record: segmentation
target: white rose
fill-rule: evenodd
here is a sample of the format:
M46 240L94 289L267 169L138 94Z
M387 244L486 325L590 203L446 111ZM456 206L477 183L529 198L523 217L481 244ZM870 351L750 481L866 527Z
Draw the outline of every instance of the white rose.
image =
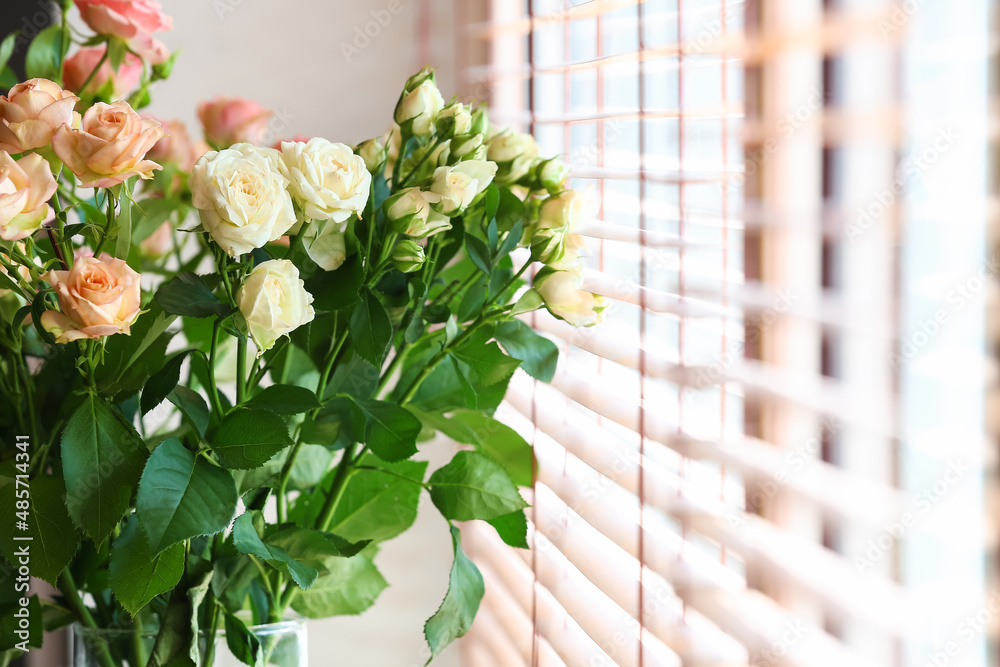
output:
M571 233L577 230L582 223L594 216L594 202L589 193L575 190L566 190L556 196L547 198L542 204L539 211L539 219L535 226L536 229L557 229L562 228Z
M435 170L431 187L431 192L442 197L437 210L446 215L458 215L468 207L476 197L488 187L497 173L497 165L490 161L474 160L466 160L452 167L440 167Z
M249 331L260 353L271 348L278 338L313 320L315 313L312 305L313 297L304 288L304 284L294 263L284 259L275 259L260 263L251 271L238 290L236 296L237 304L247 323Z
M386 216L395 232L414 238L424 238L451 229L451 224L449 218L435 211L431 205L440 202L440 196L415 187L406 189L386 199Z
M403 93L397 104L394 115L394 119L397 124L402 125L408 121L412 121L412 134L418 136L426 136L430 135L437 117L444 107L444 100L433 79L429 78L418 85L411 91Z
M578 265L568 270L554 270L547 268L540 271L534 282L534 288L541 297L550 313L574 326L594 326L603 320L603 312L608 304L605 298L580 289L583 281L582 267Z
M446 107L438 114L435 122L438 134L445 136L453 136L466 134L470 131L472 123L472 118L470 110L465 104L457 103Z
M530 134L515 132L506 127L492 138L489 143L487 155L489 160L495 161L499 165L498 183L507 184L515 182L528 173L534 161L538 158L539 150L534 137Z
M457 136L450 141L450 149L451 157L457 161L468 159L484 160L486 157L486 149L483 143L483 134L468 134L463 136Z
M281 142L281 153L290 183L289 188L295 200L301 208L306 219L319 220L331 220L337 223L344 223L350 217L363 211L370 192L371 175L363 158L355 154L351 148L341 143L334 143L322 138L314 138L306 142Z
M221 151L209 151L196 162L189 181L194 206L199 209L203 227L222 248L232 257L249 252L281 237L296 221L292 200L287 190L288 180L280 171L281 155L277 150L241 143Z

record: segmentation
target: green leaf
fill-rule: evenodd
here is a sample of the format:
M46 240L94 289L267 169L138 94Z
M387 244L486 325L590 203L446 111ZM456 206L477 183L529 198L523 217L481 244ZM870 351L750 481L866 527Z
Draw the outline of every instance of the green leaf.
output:
M180 201L177 197L148 198L132 205L132 217L135 222L132 234L132 242L138 244L145 240L153 233L166 221L180 205Z
M22 608L20 604L21 596L16 597L0 614L0 657L21 657L25 655L14 647L22 640L15 632L21 629L20 624L22 620L26 621L28 635L27 640L27 648L41 648L43 641L43 611L38 595L26 596L27 619L20 619L14 616L15 611ZM12 592L15 584L13 579L7 580L0 579L0 585L8 586ZM12 650L12 654L4 653Z
M496 217L500 232L512 230L515 224L519 222L524 218L525 210L525 206L523 200L506 187L500 188L500 205ZM521 233L517 233L517 239L520 240ZM499 255L507 254L501 251Z
M404 408L394 403L375 400L355 401L363 410L367 419L365 430L365 442L373 453L385 461L393 462L407 459L417 452L416 441L421 429L421 423L415 416Z
M480 239L468 233L465 238L467 253L471 261L477 268L488 276L491 272L491 266L492 264L489 250L485 243Z
M12 461L8 461L0 478L0 525L5 527L0 533L0 553L11 564L17 563L16 550L29 542L14 539L15 535L30 538L30 567L31 575L55 585L60 574L76 553L79 541L79 533L69 516L64 502L65 488L62 478L44 474L28 482L24 478L21 484L17 484ZM27 530L15 530L18 520L16 503L19 493L22 497L27 491L30 508L27 513Z
M198 393L183 385L177 385L166 398L181 411L192 423L200 436L204 436L209 424L211 415L210 410L204 398Z
M124 377L129 376L138 369L146 371L147 367L154 367L158 369L162 366L163 350L172 334L166 331L176 316L164 313L155 299L146 306L147 312L142 313L131 328L130 335L115 335L106 339L104 360L97 372L97 382L99 391L114 394L121 390ZM134 389L140 389L147 376L144 371L141 382Z
M362 291L362 299L354 308L350 322L350 337L355 352L366 361L377 368L381 368L388 351L393 335L393 327L387 312L373 291L366 287Z
M211 464L208 460L191 452L178 439L170 438L159 445L150 457L140 481L136 504L138 520L148 539L153 553L157 554L173 544L195 536L214 534L226 528L235 512L238 500L235 483L229 471Z
M124 608L133 616L156 596L171 590L177 585L183 573L185 560L184 544L179 542L158 553L154 553L145 535L138 528L137 518L133 515L128 520L124 528L112 545L108 580L112 591Z
M339 268L334 271L320 271L307 282L306 288L314 298L313 305L316 310L335 311L354 306L361 300L361 288L364 281L364 273L359 256L355 254L347 258Z
M15 48L16 42L19 36L17 32L12 32L6 36L0 44L0 70L4 69L12 56Z
M337 615L350 615L359 614L369 608L386 587L387 583L370 558L362 554L348 558L341 558L331 562L329 573L318 579L310 589L300 592L293 600L292 606L295 611L309 618L325 618Z
M533 457L531 445L513 429L505 424L481 413L469 410L456 410L446 417L442 412L416 412L417 415L426 426L440 431L457 442L474 446L499 462L507 469L517 486L531 486Z
M497 252L498 257L502 257L507 255L514 250L521 240L523 232L523 224L519 219L511 227L507 235L501 244Z
M492 519L523 508L527 506L510 477L500 464L482 454L472 451L459 451L449 463L434 472L427 481L432 500L441 513L450 520Z
M28 78L42 78L61 83L60 60L60 46L62 41L66 41L65 48L69 47L68 40L64 40L61 26L55 25L42 30L32 41L27 52L25 64L26 73Z
M425 624L424 633L431 651L431 657L428 664L456 639L465 635L471 627L485 591L483 579L477 567L464 553L461 547L460 531L452 525L451 530L454 553L454 561L450 574L448 591L439 609Z
M510 378L521 362L503 353L495 341L484 345L473 342L454 349L452 353L456 358L466 364L472 369L480 383L484 386L488 386L501 382Z
M281 547L264 543L254 527L251 512L246 512L237 519L233 528L233 544L240 553L254 556L263 560L276 569L291 577L302 589L308 589L316 579L318 575L317 570L294 559Z
M266 535L265 544L282 548L292 558L322 573L327 571L327 562L332 558L342 558L355 556L370 543L370 539L354 543L331 533L289 525Z
M218 456L221 464L229 468L248 469L261 466L279 452L293 444L284 420L279 415L266 410L238 408L225 417L210 441L211 448Z
M146 667L196 667L201 663L199 645L199 608L208 591L213 572L210 570L203 574L189 587L181 586L174 589L171 595L165 611L161 616L160 629Z
M292 385L276 384L264 389L245 403L248 408L258 408L282 415L290 415L299 414L322 407L314 392L302 387Z
M146 383L142 393L140 404L142 414L144 415L161 403L172 392L179 382L181 368L185 359L192 350L186 350L176 354L167 361L161 369L152 375Z
M497 531L502 540L507 544L516 548L528 549L529 546L526 539L527 535L527 519L523 510L520 510L504 515L495 518L488 521Z
M492 221L497 214L500 202L500 193L499 189L495 184L491 184L485 191L484 195L485 213L485 220L488 222Z
M92 394L88 394L67 422L61 440L61 452L63 472L66 483L66 503L71 519L96 543L102 543L131 505L134 490L142 474L144 465L149 455L145 445L133 426L116 413L103 400Z
M198 317L208 317L213 316L224 317L231 312L231 308L223 303L212 291L202 277L190 272L185 272L177 275L158 289L155 295L155 300L166 313L183 316Z
M112 38L108 40L108 59L114 72L118 72L125 59L127 51L127 45L122 39Z
M244 622L227 610L224 610L224 626L227 645L231 654L245 664L253 667L261 662L263 656L260 641L252 631L248 629Z
M373 455L365 455L360 464L382 468L389 472L364 468L357 469L348 482L331 520L329 531L351 541L369 540L384 541L399 535L412 525L416 517L427 463L417 461L383 462ZM301 494L290 517L297 523L313 523L318 515L325 495L329 491L335 471L330 471L315 494Z
M556 370L559 354L559 350L555 343L537 333L522 321L514 319L503 323L497 328L495 335L496 339L513 358L521 360L523 369L531 376L544 382L550 382Z

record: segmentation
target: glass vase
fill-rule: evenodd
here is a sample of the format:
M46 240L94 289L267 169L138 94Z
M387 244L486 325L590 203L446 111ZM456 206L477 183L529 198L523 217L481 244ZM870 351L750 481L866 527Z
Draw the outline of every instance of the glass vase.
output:
M73 628L73 655L70 667L145 667L154 645L156 637L156 631L142 631L137 633L130 629L89 629L76 624ZM297 619L276 623L254 626L250 628L259 640L264 660L253 667L308 667L307 642L307 632L305 624ZM229 649L224 631L221 627L216 636L214 656L211 664L205 662L207 653L207 636L202 632L201 643L202 667L241 667L246 664L238 659Z

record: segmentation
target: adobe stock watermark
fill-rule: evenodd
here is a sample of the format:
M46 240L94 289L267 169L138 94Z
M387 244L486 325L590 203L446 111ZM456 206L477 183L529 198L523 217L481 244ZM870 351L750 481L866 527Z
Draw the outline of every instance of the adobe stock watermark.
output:
M346 63L350 64L354 58L360 55L390 24L395 16L400 14L412 0L389 0L383 9L374 9L370 11L371 19L362 26L355 26L352 41L341 41L339 47Z
M785 659L793 647L800 642L802 638L808 634L809 628L801 620L795 619L786 620L784 631L781 636L777 639L765 650L756 652L750 656L750 665L757 667L775 667L785 664Z
M919 322L916 329L907 335L902 336L898 350L893 351L890 360L892 367L898 369L915 358L919 351L929 344L951 320L954 315L962 311L968 304L976 299L991 278L995 278L1000 270L1000 251L990 256L977 272L958 283L946 296L947 308L939 308L929 317Z
M860 574L864 575L879 561L925 516L944 499L951 489L961 481L972 469L959 458L948 462L948 469L936 480L915 495L912 500L912 509L903 513L896 522L883 526L883 531L875 538L869 540L865 554L854 555L853 561Z
M947 667L953 659L960 655L964 648L985 632L997 614L1000 614L1000 591L994 590L983 606L975 613L965 617L957 624L953 633L954 639L948 641L938 650L928 654L921 667Z
M768 478L757 482L752 486L748 483L746 487L746 510L733 509L727 512L727 522L736 529L741 529L747 522L744 516L751 513L759 514L789 481L803 471L808 461L818 459L824 440L831 438L840 430L839 421L826 415L821 421L815 434L787 452L780 468L774 470Z
M713 363L701 367L692 386L698 390L705 390L723 380L726 371L734 365L738 360L743 358L747 344L754 344L760 340L764 332L777 321L780 315L788 311L799 298L793 291L787 288L781 288L776 294L771 305L763 310L759 315L746 318L744 340L735 340L730 342L725 351L718 356Z
M909 20L925 4L926 0L903 0L901 3L893 5L888 18L880 18L877 22L877 27L883 39L886 40L895 33L904 27Z
M722 188L733 189L743 186L748 178L756 175L785 141L789 139L813 118L817 112L824 108L826 100L820 87L813 87L808 92L803 102L780 118L775 126L776 134L769 134L762 146L746 152L744 171L734 175L723 182Z
M930 146L906 159L896 170L896 177L890 186L873 194L868 204L858 210L856 221L845 225L844 232L849 242L854 242L883 217L904 193L906 188L923 177L961 137L951 126L938 129L937 135Z

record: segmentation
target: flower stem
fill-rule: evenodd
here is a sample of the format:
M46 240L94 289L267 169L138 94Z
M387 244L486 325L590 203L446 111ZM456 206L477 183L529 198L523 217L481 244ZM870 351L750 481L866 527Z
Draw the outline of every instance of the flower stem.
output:
M238 349L237 352L237 393L236 400L238 405L244 403L246 396L246 364L247 342L246 337L240 336L237 340Z
M71 608L82 626L92 629L99 629L89 609L83 602L76 584L72 577L68 567L63 570L60 576L60 588ZM97 658L101 667L116 667L106 642L103 638L97 638L96 644L97 648Z
M100 69L108 59L111 45L107 44L103 55L93 70L92 70L79 89L82 93L92 81Z
M213 327L210 350L210 355L208 358L208 374L210 394L210 399L217 416L221 419L224 415L215 375L217 351L221 321L216 317Z

